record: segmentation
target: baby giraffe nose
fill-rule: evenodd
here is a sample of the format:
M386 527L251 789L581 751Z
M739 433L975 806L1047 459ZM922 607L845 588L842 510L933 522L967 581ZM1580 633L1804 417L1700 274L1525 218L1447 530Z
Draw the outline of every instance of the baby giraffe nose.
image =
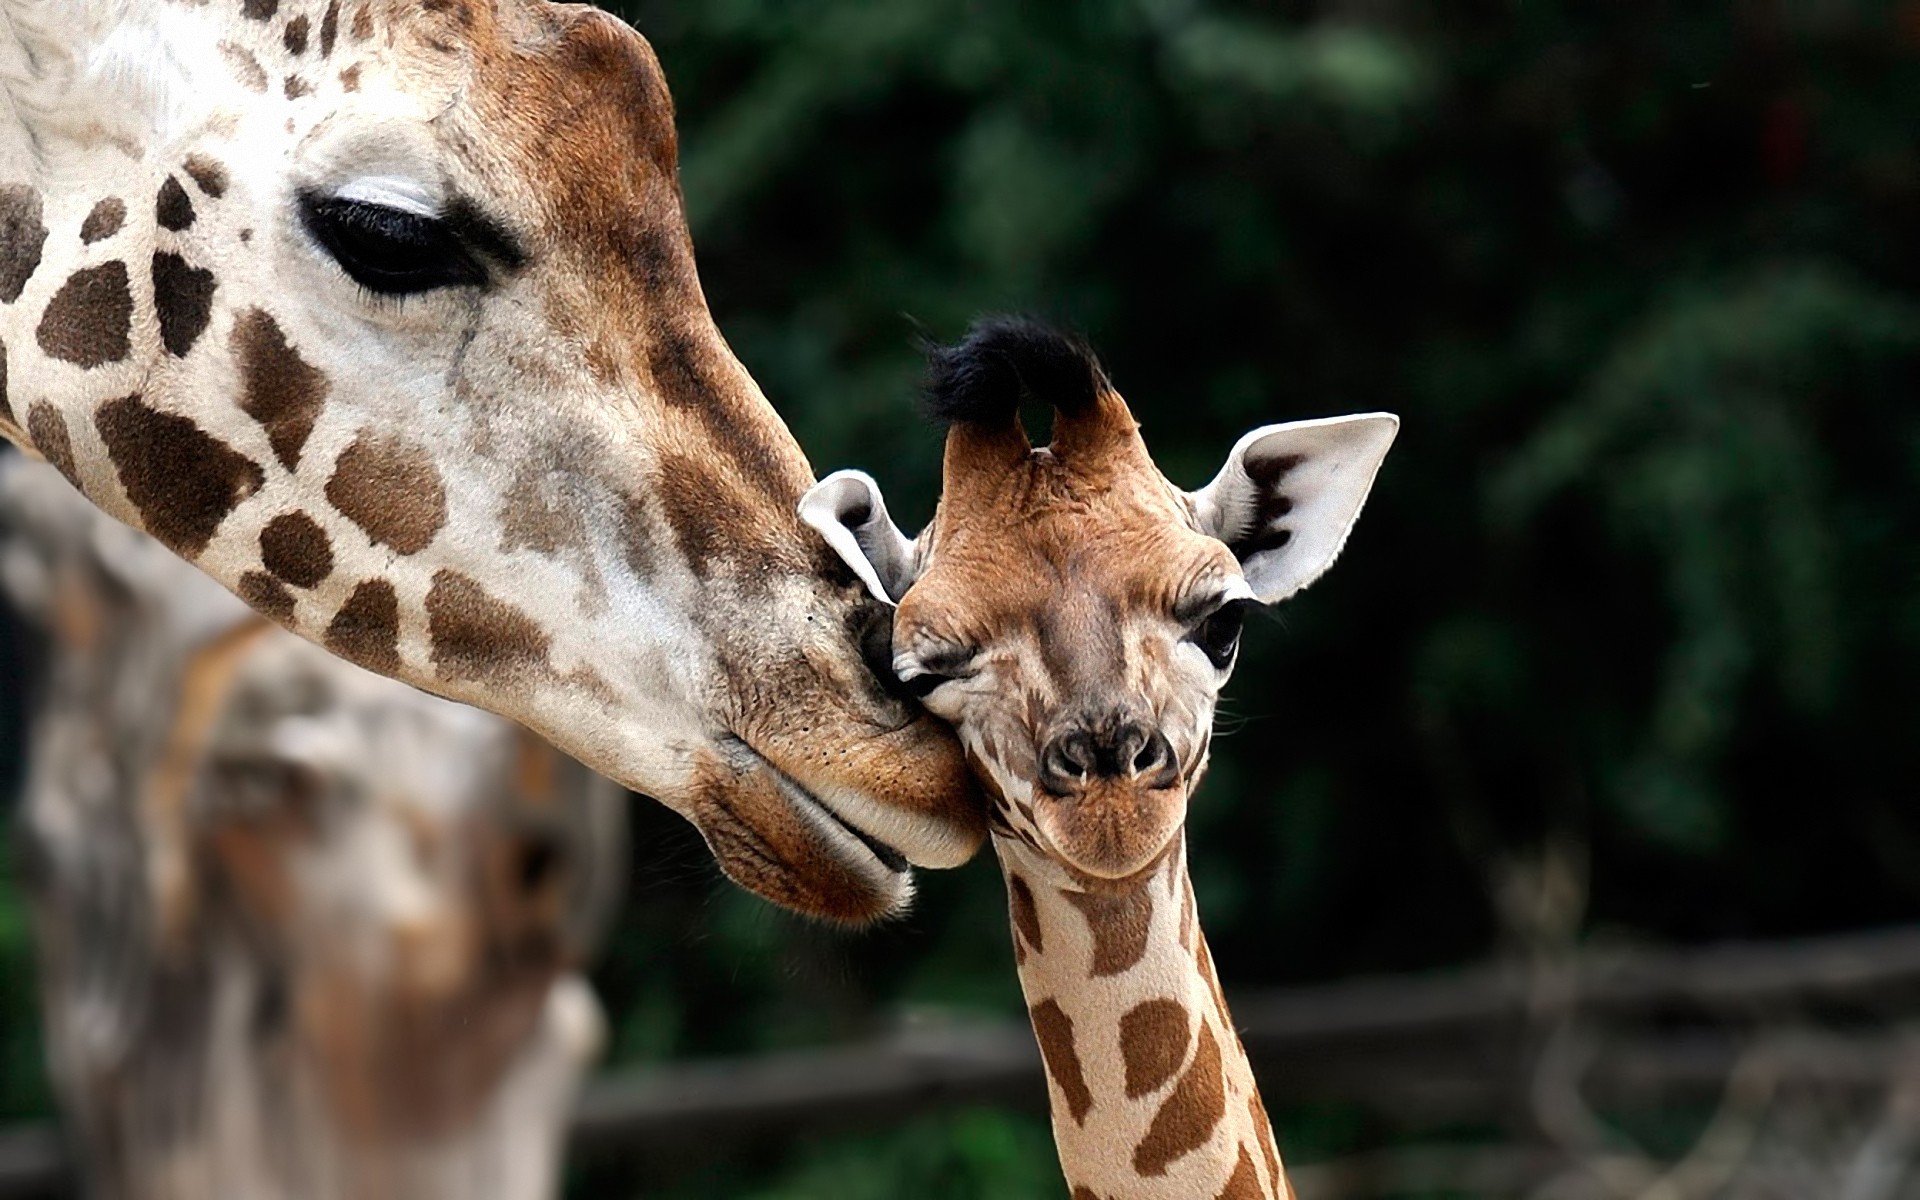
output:
M1158 729L1132 718L1113 718L1072 726L1050 739L1041 752L1041 783L1049 791L1062 796L1080 790L1097 779L1126 780L1151 790L1168 786L1177 778L1177 764L1170 744Z

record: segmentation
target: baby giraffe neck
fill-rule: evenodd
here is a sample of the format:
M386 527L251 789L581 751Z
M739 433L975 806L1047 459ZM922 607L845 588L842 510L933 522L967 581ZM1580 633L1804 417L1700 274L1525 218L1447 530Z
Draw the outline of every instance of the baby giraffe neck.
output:
M1199 930L1182 839L1160 864L1114 892L1084 891L1060 866L1022 841L996 835L993 841L1009 890L1019 976L1047 1071L1054 1133L1073 1200L1288 1200L1292 1196L1244 1049L1230 1021L1206 943Z

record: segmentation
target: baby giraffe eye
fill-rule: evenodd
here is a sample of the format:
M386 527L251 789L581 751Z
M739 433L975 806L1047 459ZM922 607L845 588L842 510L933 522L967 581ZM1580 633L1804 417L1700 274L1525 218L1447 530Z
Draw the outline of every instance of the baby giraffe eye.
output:
M1256 601L1236 598L1227 602L1198 623L1190 638L1206 655L1215 668L1223 671L1231 667L1237 653L1247 611Z

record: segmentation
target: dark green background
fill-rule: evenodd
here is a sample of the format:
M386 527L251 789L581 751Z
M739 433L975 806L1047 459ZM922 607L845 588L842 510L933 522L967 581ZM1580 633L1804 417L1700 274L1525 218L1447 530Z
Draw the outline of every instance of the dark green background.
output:
M619 8L654 42L678 100L685 184L703 278L720 324L821 470L859 464L879 476L903 525L925 520L937 486L938 434L914 415L918 333L951 340L981 311L1029 310L1078 327L1100 350L1170 477L1197 486L1243 430L1273 420L1385 408L1405 422L1366 514L1336 570L1249 635L1192 825L1196 886L1226 982L1241 988L1484 960L1519 938L1685 943L1856 928L1920 918L1920 603L1920 303L1920 3L1790 0L1731 5L1080 0L664 0ZM999 878L989 861L922 879L922 903L897 927L852 936L805 925L719 884L696 840L662 809L639 810L633 902L598 975L621 1063L788 1046L871 1033L904 1005L1018 1014ZM682 1176L665 1195L801 1198L1062 1196L1039 1118L975 1111L866 1137L821 1139ZM0 1100L16 1115L42 1103L21 971L5 967ZM1361 1113L1289 1114L1282 1148L1302 1162L1393 1135ZM1591 880L1556 907L1507 903L1545 858ZM15 905L0 897L0 943L16 963L24 948ZM631 1195L632 1181L593 1176L579 1191Z

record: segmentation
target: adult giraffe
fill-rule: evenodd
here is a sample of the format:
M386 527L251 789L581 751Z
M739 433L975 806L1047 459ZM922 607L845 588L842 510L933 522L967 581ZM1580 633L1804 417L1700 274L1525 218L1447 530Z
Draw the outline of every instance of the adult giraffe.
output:
M932 525L914 542L892 525L875 481L859 472L836 472L809 493L802 512L881 598L896 603L894 667L958 733L994 796L993 843L1008 884L1016 961L1049 1078L1055 1136L1074 1200L1290 1200L1292 1194L1248 1060L1231 1021L1194 908L1183 835L1188 799L1206 769L1216 700L1234 665L1246 610L1279 602L1322 575L1342 549L1398 429L1397 417L1379 413L1264 427L1241 438L1214 482L1195 494L1177 490L1155 467L1129 408L1086 348L1043 326L1006 318L980 324L963 345L935 353L929 407L949 423L943 493ZM1034 449L1017 417L1023 396L1055 409L1052 445Z
M953 865L982 838L977 801L952 738L883 688L861 656L887 618L793 515L813 475L799 448L716 330L700 290L680 197L671 99L646 41L605 12L532 0L0 0L0 432L55 464L100 508L153 534L280 624L363 666L515 718L614 779L663 800L698 825L727 875L774 901L822 916L858 921L898 909L911 892L907 864Z

